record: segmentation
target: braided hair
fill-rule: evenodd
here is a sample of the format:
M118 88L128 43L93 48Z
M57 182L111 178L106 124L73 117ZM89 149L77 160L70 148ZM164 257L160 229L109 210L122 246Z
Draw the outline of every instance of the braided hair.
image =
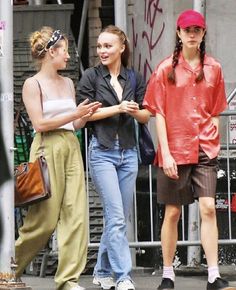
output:
M182 42L177 33L176 34L176 39L175 48L173 53L172 64L172 69L168 74L167 78L170 83L175 84L176 82L176 78L175 69L178 64L179 58L180 53L182 49ZM204 35L201 43L199 48L200 52L200 57L201 69L199 73L196 77L195 81L198 83L204 79L204 72L203 68L204 66L205 48L205 38L206 32L205 35Z

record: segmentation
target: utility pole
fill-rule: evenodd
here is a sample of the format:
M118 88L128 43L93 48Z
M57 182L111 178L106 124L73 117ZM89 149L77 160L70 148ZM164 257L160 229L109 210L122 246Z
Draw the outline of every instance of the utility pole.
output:
M114 1L115 15L115 25L119 27L121 29L127 34L127 0L116 0Z
M206 0L194 0L193 7L193 9L197 11L205 16L206 10Z
M115 21L115 25L119 27L127 36L128 31L127 24L127 20L128 16L127 11L127 0L114 0L114 7ZM127 221L126 220L127 226L127 236L129 241L135 241L135 207L134 205L131 211L130 210L130 215ZM136 266L136 253L135 249L131 249L131 251L132 265ZM136 198L136 189L134 189L135 193L134 198Z
M199 240L199 230L200 224L198 203L195 201L193 204L189 205L189 209L188 220L189 220L188 227L188 239L191 241ZM187 265L190 267L195 267L200 265L201 261L201 247L199 246L189 246L187 252ZM193 9L197 11L205 16L206 4L206 0L194 0L193 3Z
M0 72L1 92L0 96L1 108L1 117L2 133L5 144L8 162L13 176L13 151L14 153L13 142L14 131L13 128L13 96L13 6L12 1L0 0ZM0 189L0 209L1 229L0 252L0 289L5 290L17 288L18 289L32 289L29 287L25 287L25 284L21 282L16 282L15 275L15 270L16 266L14 261L15 253L14 247L15 241L14 210L14 183L13 178L3 184Z
M80 72L81 74L85 71L84 70L83 64L81 58L83 45L84 35L85 35L86 23L88 15L89 4L89 0L84 0L83 5L81 19L80 23L80 27L77 44L78 52L79 61L80 67Z

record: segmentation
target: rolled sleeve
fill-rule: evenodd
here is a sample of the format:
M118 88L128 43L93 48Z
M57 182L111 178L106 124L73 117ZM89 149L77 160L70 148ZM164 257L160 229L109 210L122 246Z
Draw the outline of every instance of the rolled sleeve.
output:
M211 115L212 117L217 116L226 109L227 105L226 95L225 90L225 85L222 70L223 69L219 68L218 79L214 94L213 99L213 105Z
M161 78L161 77L160 73L158 76L157 72L154 72L151 77L149 81L144 99L143 103L143 107L150 111L154 116L158 113L164 116L165 116L165 106L166 92L164 84L164 82Z

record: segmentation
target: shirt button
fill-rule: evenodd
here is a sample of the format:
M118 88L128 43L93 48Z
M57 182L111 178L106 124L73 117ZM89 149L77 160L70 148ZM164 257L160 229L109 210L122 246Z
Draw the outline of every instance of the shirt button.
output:
M196 83L193 83L194 88L196 85Z
M196 97L194 96L191 98L194 100L196 100Z
M196 108L195 110L194 108L193 112L197 112Z

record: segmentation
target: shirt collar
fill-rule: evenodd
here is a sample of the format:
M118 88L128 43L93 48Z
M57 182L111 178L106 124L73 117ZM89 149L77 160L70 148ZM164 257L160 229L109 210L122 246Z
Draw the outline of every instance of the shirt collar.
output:
M211 58L209 58L205 53L204 61L204 65L212 65L212 61ZM180 52L178 64L185 63L186 63L186 62L182 54L182 52Z
M105 66L101 64L99 64L99 67L101 71L103 78L107 78L105 77L110 76L110 73L107 67L108 66ZM121 67L119 75L120 76L124 79L126 80L127 79L126 70L126 69L122 64Z

